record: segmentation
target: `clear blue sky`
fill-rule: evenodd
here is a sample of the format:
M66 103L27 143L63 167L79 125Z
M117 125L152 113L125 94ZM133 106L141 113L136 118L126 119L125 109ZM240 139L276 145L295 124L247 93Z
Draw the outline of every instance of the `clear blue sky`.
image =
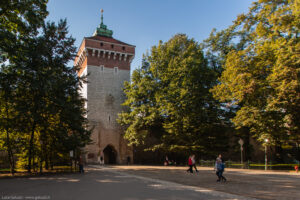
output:
M48 7L49 15L47 19L56 22L62 18L67 18L70 33L76 40L76 46L78 47L84 37L92 36L96 28L100 23L100 9L104 8L104 23L110 29L114 31L113 37L122 41L136 46L136 55L131 66L132 70L140 66L142 55L154 45L158 44L159 40L167 41L173 36L178 33L184 33L199 42L207 38L213 28L217 28L217 30L221 30L229 26L238 14L247 12L253 0L84 0L49 0Z

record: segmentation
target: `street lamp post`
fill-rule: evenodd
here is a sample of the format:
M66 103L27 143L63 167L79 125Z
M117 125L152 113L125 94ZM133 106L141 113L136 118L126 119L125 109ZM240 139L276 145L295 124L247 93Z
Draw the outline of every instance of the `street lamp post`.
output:
M265 139L265 170L267 170L267 160L268 162L267 157L267 144L269 140L267 139Z

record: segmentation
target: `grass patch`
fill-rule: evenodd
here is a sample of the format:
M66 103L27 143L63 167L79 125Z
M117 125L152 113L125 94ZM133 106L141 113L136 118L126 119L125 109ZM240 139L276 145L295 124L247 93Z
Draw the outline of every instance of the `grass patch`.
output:
M75 170L73 166L72 171L70 166L54 166L52 171L50 168L49 170L43 169L42 173L39 172L39 170L38 168L35 172L33 169L31 173L28 173L26 169L16 169L13 177L11 173L9 168L0 169L0 178L4 178L21 177L27 177L36 176L47 175L56 174L60 174L73 173L79 171L77 169Z

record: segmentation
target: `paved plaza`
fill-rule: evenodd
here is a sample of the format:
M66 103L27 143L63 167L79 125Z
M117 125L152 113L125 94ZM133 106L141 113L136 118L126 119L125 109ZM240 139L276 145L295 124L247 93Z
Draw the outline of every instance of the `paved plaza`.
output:
M0 199L46 199L77 200L90 199L113 200L173 200L227 199L299 199L300 193L298 188L300 188L300 176L296 174L291 174L283 172L270 172L227 169L225 174L228 180L226 183L217 183L215 175L211 168L199 168L199 173L190 174L185 171L186 167L165 167L143 166L110 166L102 167L94 165L86 168L86 174L75 174L53 175L24 178L4 178L0 179Z
M148 177L155 179L164 180L176 183L197 187L206 188L207 190L224 192L229 194L233 194L245 197L260 199L300 199L300 172L299 174L287 172L269 171L259 170L233 169L225 169L224 175L227 179L227 183L216 183L217 178L212 167L198 167L199 173L190 174L186 172L187 167L172 167L156 166L158 167L150 166L115 166L114 169L118 171L122 171L139 176Z

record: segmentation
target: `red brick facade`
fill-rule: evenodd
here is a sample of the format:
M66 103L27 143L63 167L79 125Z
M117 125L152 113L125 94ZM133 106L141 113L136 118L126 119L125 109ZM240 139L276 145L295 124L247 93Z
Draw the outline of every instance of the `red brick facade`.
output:
M122 70L130 70L130 65L131 61L134 57L135 51L135 46L127 44L116 39L103 36L95 36L89 37L84 38L81 44L74 62L75 66L79 66L80 68L78 75L80 76L82 72L83 72L87 65L98 66L103 65L108 68L112 68L117 67Z

